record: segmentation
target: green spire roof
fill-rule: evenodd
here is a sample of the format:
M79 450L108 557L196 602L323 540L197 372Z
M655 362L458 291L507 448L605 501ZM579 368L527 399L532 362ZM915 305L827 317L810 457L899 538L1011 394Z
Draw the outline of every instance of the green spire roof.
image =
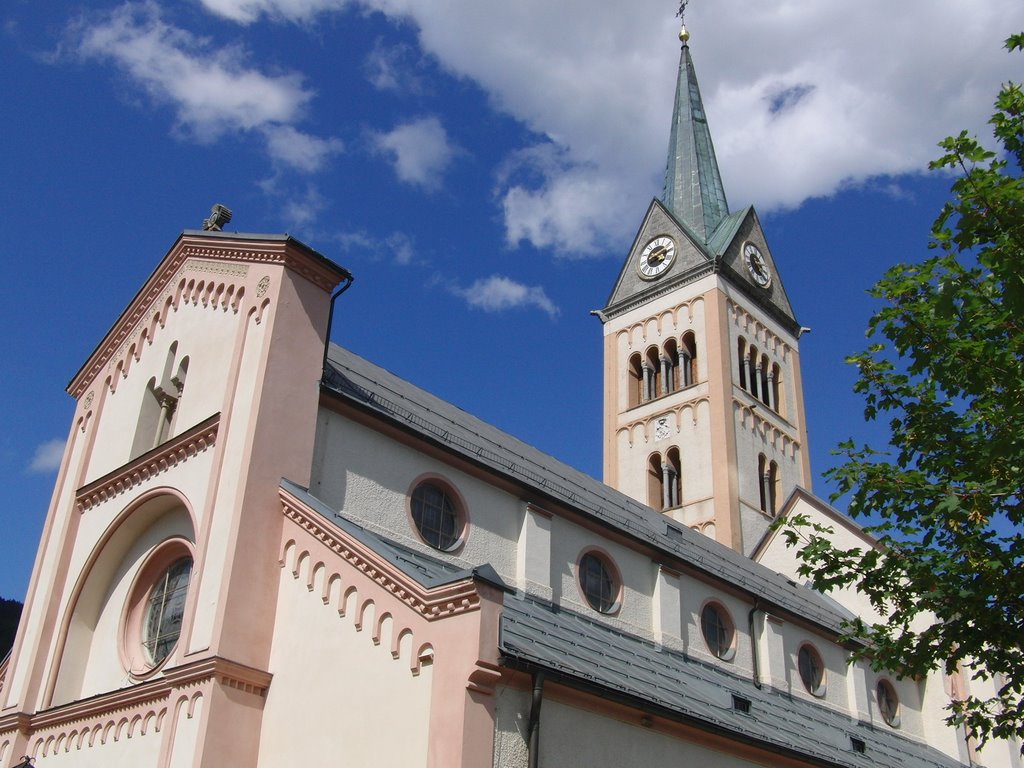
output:
M687 41L689 36L685 29L679 33L682 44L662 201L675 216L706 242L719 224L729 213L725 195Z

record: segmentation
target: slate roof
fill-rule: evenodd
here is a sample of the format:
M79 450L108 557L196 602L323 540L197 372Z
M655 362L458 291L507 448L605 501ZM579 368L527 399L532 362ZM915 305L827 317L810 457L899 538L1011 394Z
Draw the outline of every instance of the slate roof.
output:
M502 588L507 587L489 564L483 564L478 568L465 569L394 542L367 530L338 512L310 493L309 490L286 479L281 479L281 487L303 502L307 506L369 548L426 588L433 588L475 577L480 578Z
M823 596L672 520L642 504L425 391L337 345L330 344L323 387L356 406L456 454L533 490L539 496L553 500L664 553L667 561L676 560L758 598L762 606L778 608L836 633L849 615Z
M852 721L848 716L812 701L787 695L766 686L759 690L750 679L732 674L728 669L694 659L544 601L506 593L499 631L499 650L506 666L528 670L543 669L550 680L590 690L649 712L720 733L751 744L832 766L896 768L955 768L960 764L895 732ZM488 563L466 570L368 531L294 483L283 479L280 486L327 520L366 545L422 586L430 588L470 578L482 579L509 591ZM739 712L734 706L734 695L750 701L749 713ZM852 750L851 736L865 742L864 754Z
M846 714L802 698L791 696L767 686L758 689L750 679L735 676L724 668L701 662L565 610L527 598L506 596L498 645L508 664L545 669L549 676L574 685L595 686L607 696L680 720L687 721L749 743L833 765L855 768L887 767L953 768L961 764L936 750L913 741L889 729L854 721ZM734 695L749 701L748 714L734 707ZM851 736L864 742L864 753L853 751Z

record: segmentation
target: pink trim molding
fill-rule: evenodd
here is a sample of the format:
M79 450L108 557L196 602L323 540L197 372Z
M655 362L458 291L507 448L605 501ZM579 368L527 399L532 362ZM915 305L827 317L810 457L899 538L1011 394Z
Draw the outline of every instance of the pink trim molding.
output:
M82 513L96 505L126 492L145 481L162 473L215 445L221 415L218 413L125 465L79 489L76 495L77 510Z

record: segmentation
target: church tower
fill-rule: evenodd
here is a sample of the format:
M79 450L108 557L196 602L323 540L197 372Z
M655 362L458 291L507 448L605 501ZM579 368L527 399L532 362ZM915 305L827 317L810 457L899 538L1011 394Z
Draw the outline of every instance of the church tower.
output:
M810 475L798 348L800 330L754 208L729 212L684 27L663 194L651 202L605 307L597 313L603 323L605 346L604 482L745 554L750 554L791 492L798 486L809 489Z

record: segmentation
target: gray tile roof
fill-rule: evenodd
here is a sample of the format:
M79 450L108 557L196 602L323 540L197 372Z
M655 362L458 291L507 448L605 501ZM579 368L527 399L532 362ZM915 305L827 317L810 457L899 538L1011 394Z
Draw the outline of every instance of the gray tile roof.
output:
M725 668L701 662L572 612L535 599L509 594L505 595L498 645L505 665L526 670L540 668L558 682L595 691L601 696L616 698L650 713L682 721L782 753L793 753L824 764L855 768L954 768L960 764L887 728L874 728L812 701L792 697L767 687L759 690L750 679L736 676ZM363 528L294 483L282 479L281 486L322 517L366 545L424 587L433 588L472 577L505 587L487 563L467 570L406 547ZM750 701L750 713L741 713L733 707L733 695ZM850 736L863 740L866 751L861 755L852 750Z
M474 577L482 579L503 588L507 587L489 564L483 564L478 568L465 569L414 550L369 531L338 512L313 495L305 488L283 478L280 485L310 508L368 547L426 588L432 588Z
M739 677L722 668L701 662L573 613L530 599L507 596L501 622L500 649L507 663L526 668L541 667L551 676L570 685L596 686L607 696L674 719L687 721L778 752L796 754L827 764L853 768L886 767L952 768L961 765L936 750L913 741L885 727L876 728L812 701L788 695L766 686L759 690L750 679ZM750 701L749 714L734 709L734 695ZM864 754L853 751L851 736L865 742Z
M822 596L680 524L590 477L337 345L330 345L323 386L351 403L497 473L518 482L540 495L577 511L662 552L667 562L680 562L758 598L766 609L781 609L835 633L848 615Z

